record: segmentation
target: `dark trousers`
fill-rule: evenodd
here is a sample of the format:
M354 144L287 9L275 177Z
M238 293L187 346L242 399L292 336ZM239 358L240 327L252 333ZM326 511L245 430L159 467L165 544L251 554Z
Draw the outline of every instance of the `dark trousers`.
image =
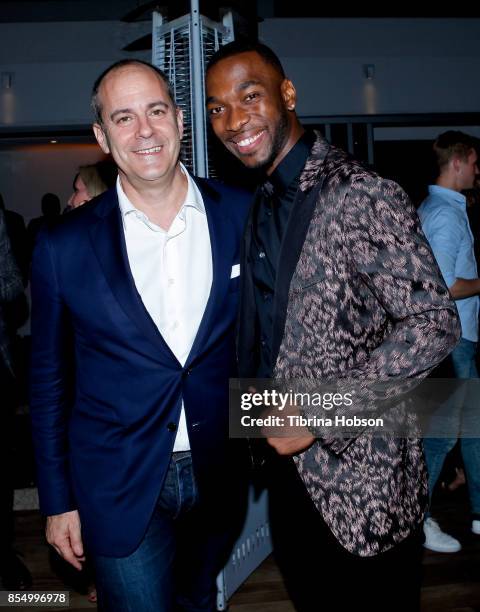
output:
M16 390L13 377L0 363L0 475L0 556L8 553L11 549L13 543L14 531L13 494L14 494L13 471L13 455L14 414L16 403Z
M411 536L389 551L373 557L360 557L349 553L338 543L312 502L299 476L292 459L277 456L267 461L266 472L270 503L270 522L275 557L285 581L288 592L298 612L346 612L364 609L374 612L415 612L419 610L423 534L421 527Z
M157 505L146 534L137 549L127 557L117 558L98 556L93 558L95 568L99 610L115 612L169 612L175 610L193 612L214 612L216 608L216 576L225 564L234 542L235 535L233 527L237 513L235 508L225 507L225 502L220 489L214 504L207 506L200 501L190 453L173 453L167 475ZM226 518L231 516L232 529L226 529Z

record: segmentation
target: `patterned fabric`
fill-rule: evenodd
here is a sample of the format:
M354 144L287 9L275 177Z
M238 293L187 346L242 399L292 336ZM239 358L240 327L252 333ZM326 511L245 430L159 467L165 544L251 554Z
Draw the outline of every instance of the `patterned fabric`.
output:
M22 294L23 288L21 276L16 264L12 253L9 239L7 234L4 213L0 209L0 367L6 367L11 372L12 368L8 335L6 325L2 311L2 305L13 300Z
M290 285L284 330L275 367L275 379L303 378L369 380L422 379L454 348L460 333L457 312L419 225L417 216L406 195L397 184L381 178L318 136L300 179L301 196L296 205L304 206L314 197L313 215ZM373 438L362 434L350 443L337 439L320 439L305 452L294 458L297 468L313 501L340 544L354 555L371 556L387 550L408 536L421 521L427 504L426 472L421 441L416 439Z

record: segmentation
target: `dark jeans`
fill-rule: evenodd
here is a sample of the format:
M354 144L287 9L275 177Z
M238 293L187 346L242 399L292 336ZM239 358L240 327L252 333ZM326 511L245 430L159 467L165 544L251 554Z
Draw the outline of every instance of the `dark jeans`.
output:
M419 610L423 533L420 526L414 534L392 549L373 557L360 557L349 553L336 540L312 502L291 458L278 457L270 460L267 474L270 502L270 522L275 557L284 578L288 592L298 612L346 612L364 609L370 612L415 612Z
M225 563L233 543L222 524L218 524L211 512L199 500L190 453L173 453L168 472L155 511L146 534L138 548L130 555L124 558L94 557L96 580L100 610L116 612L165 612L173 610L212 612L216 609L216 577ZM217 503L223 502L220 491Z
M480 438L462 437L460 441L461 451L467 477L471 509L473 514L480 515ZM424 443L425 455L429 477L429 494L431 498L447 455L454 448L458 438L425 438ZM450 356L455 377L461 379L470 379L479 377L476 364L477 343L462 338ZM471 392L453 400L449 400L443 408L450 409L453 422L458 421L458 427L459 433L464 426L468 437L468 419L478 420L480 412L478 405L478 398Z
M0 464L1 468L0 489L0 556L8 553L11 549L14 537L14 524L13 501L14 488L13 477L13 454L14 415L17 398L15 383L12 375L0 365Z

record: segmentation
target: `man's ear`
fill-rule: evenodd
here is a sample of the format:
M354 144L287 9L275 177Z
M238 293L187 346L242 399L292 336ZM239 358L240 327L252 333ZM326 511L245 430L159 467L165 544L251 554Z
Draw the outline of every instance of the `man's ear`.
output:
M184 126L183 119L183 111L178 107L176 107L176 115L177 125L180 137L181 141L183 137Z
M106 154L110 154L110 150L107 137L102 127L99 123L93 123L93 131L96 139L103 152Z
M285 78L282 82L281 87L281 92L284 103L286 107L289 111L294 111L296 104L296 90L293 84L289 79Z
M458 156L456 155L451 158L451 166L456 173L458 173L461 169L463 160Z

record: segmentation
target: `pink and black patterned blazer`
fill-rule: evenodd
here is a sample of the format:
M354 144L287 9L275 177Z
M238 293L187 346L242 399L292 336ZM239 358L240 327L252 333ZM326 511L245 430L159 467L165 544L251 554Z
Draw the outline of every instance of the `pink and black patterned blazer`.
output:
M299 189L280 252L275 291L273 340L274 374L277 379L304 379L399 380L425 377L453 349L460 335L458 315L408 197L396 183L382 178L327 142L319 134L300 178ZM320 438L308 450L293 459L312 500L339 543L351 553L362 556L372 556L387 550L408 536L423 519L427 498L426 472L421 441L417 439L376 438L363 434L350 441ZM238 334L238 354L241 376L254 377L257 336L252 279L246 255L242 264L242 292ZM251 230L248 224L243 252L249 254Z

